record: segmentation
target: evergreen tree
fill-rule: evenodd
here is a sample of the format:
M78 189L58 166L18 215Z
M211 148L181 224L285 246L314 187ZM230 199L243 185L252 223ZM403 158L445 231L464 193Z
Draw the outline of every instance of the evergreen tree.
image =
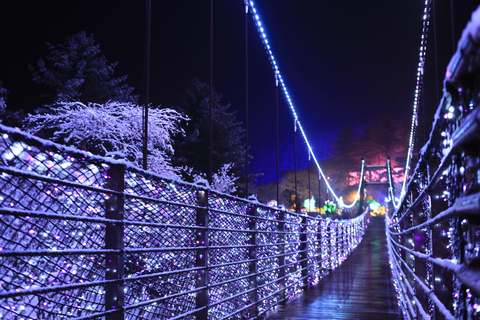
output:
M329 158L335 162L335 173L333 173L333 180L348 186L351 179L349 173L352 172L357 171L360 163L361 158L356 152L358 149L358 145L353 128L349 125L344 126L339 134L337 142L332 143L333 147L333 155Z
M5 112L6 106L7 96L9 92L8 90L3 87L3 83L4 82L0 81L0 117ZM1 119L0 121L1 123Z
M180 106L179 111L188 116L190 120L185 128L185 135L182 137L177 136L175 139L175 153L172 159L172 163L177 166L187 166L194 169L194 171L205 173L209 171L210 117L210 89L208 84L200 82L198 79L194 79L186 93ZM212 96L213 98L212 118L213 126L213 145L212 170L217 171L226 163L235 163L234 174L238 176L238 172L244 164L245 147L241 141L244 135L241 123L236 121L236 111L230 111L230 104L222 104L221 101L222 96L213 90Z
M358 156L364 157L368 164L379 164L385 162L385 156L381 159L379 159L379 149L378 142L376 139L376 134L375 129L369 126L364 129L362 135L360 136L357 151Z
M375 135L378 145L379 153L381 153L381 162L384 162L387 155L391 157L393 166L404 166L408 148L409 130L409 122L406 120L394 120L391 114L386 113L382 115L377 119L377 123L375 127Z
M384 159L385 156L390 155L393 151L393 146L397 143L398 137L396 133L396 127L391 114L387 113L383 113L377 120L377 123L375 127L375 138L378 143L379 149L380 149L378 153L382 155ZM380 161L385 161L383 159Z
M102 103L110 100L122 102L136 102L139 97L132 94L133 89L124 83L127 76L115 78L113 74L118 63L108 63L105 57L101 53L100 46L94 42L93 35L87 35L84 31L66 38L64 43L53 45L46 43L50 54L39 60L35 67L29 66L35 82L47 88L49 92L43 96L51 103L58 100Z
M16 111L12 111L7 109L7 104L6 104L9 92L10 91L3 87L3 82L0 81L0 123L12 127L21 127L23 123L25 116L25 112L21 109Z

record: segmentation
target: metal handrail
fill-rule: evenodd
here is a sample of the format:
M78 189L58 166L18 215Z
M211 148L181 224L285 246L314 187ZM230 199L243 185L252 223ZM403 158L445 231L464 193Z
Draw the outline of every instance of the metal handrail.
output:
M324 273L337 267L361 241L368 218L368 213L352 219L339 221L308 216L219 193L205 187L165 178L132 166L126 162L96 156L46 141L7 127L0 125L0 200L0 278L3 282L0 288L0 313L6 318L19 316L28 319L62 316L81 319L93 319L97 317L116 318L142 319L153 310L158 317L177 318L192 316L216 319L228 314L246 318L254 318L297 294L301 289L318 282ZM209 199L219 199L214 203L209 203ZM47 168L42 162L49 161Z

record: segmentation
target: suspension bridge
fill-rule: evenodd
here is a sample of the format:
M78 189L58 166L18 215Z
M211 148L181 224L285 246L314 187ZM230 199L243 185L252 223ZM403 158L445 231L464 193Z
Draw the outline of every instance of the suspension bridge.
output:
M414 168L412 162L431 2L426 0L411 132L403 185L399 189L394 185L390 160L381 166L371 166L362 161L356 201L347 205L328 183L307 139L269 44L253 1L245 2L258 28L277 80L277 86L283 90L295 119L296 128L304 139L321 177L341 210L351 210L359 200L358 211L350 219L332 219L260 204L254 197L245 199L217 192L202 184L193 184L166 178L123 161L98 156L35 137L19 130L0 125L0 319L304 319L480 319L479 220L480 204L480 100L480 11L476 12L465 30L447 70L443 96L437 110L429 140L421 150ZM371 217L364 201L364 190L372 185L383 185L388 192L389 208L385 218ZM387 182L364 181L365 171L378 169L387 170Z

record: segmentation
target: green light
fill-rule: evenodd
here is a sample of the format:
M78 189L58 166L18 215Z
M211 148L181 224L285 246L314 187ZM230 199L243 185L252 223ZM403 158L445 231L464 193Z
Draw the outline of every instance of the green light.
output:
M304 208L310 211L315 211L316 207L316 201L313 197L310 199L305 199L304 202Z
M380 203L379 203L375 200L370 200L366 202L370 205L370 209L376 212L377 211L378 211L381 206Z

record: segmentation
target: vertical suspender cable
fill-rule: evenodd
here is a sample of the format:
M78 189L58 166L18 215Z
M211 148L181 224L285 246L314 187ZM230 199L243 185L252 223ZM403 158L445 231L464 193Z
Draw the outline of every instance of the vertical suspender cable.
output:
M319 191L318 196L318 206L320 210L322 206L320 205L322 204L321 199L321 176L319 172L318 183L318 193Z
M245 0L245 103L246 135L245 158L245 164L246 194L246 198L248 198L249 188L249 181L248 160L248 142L249 144L248 135L248 78L248 11L249 7L248 0Z
M438 106L440 102L439 94L439 90L438 69L438 65L437 44L437 38L436 17L436 0L432 0L433 20L433 25L434 25L433 29L434 35L434 47L435 61L436 87L436 106Z
M426 114L425 97L425 93L423 92L422 96L422 100L423 124L423 137L422 146L426 144L427 140L427 136L426 119Z
M415 91L415 96L414 100L412 118L409 141L408 146L407 157L405 165L404 178L400 194L400 198L404 197L410 170L411 168L411 162L414 150L415 136L418 124L418 108L420 101L420 94L422 93L423 87L424 70L426 58L426 50L429 25L429 21L431 17L430 10L431 12L431 0L425 0L425 5L423 19L422 33L420 49L419 63L417 73L417 83ZM395 202L395 198L392 193L392 199L394 207L398 208L400 204Z
M149 93L150 65L150 42L151 20L151 0L146 0L146 31L145 50L144 85L144 135L143 158L143 169L147 170L148 166L147 167L148 149L147 145L148 139L148 115Z
M276 180L277 184L276 188L277 206L280 205L279 200L279 101L278 96L279 98L278 91L279 85L278 73L278 69L275 73L276 89Z
M342 207L352 207L356 204L356 200L349 205L345 205L341 199L337 196L329 183L326 178L319 164L317 159L311 150L310 144L308 140L305 132L299 120L295 110L294 105L291 98L284 81L279 70L279 68L273 54L272 48L269 43L266 35L265 29L262 25L259 13L255 6L255 0L250 0L249 3L251 13L254 20L260 37L263 43L272 67L274 71L278 73L279 84L285 96L287 105L289 106L299 131L311 153L313 161L317 167L321 177L325 182L325 187L331 192L333 199L337 201Z
M212 118L213 100L212 94L213 86L213 0L211 0L210 3L210 103L209 116L210 122L209 145L209 172L208 179L210 183L212 183L213 171L213 122Z
M297 120L295 120L294 123L294 164L295 176L294 174L295 182L295 212L300 212L299 207L298 197L297 186Z
M308 211L311 211L311 206L312 206L310 202L311 196L311 184L310 171L310 167L311 159L310 158L311 156L309 151L308 156L308 192L309 206Z
M451 20L452 38L452 54L455 54L455 42L454 19L454 15L453 0L450 0L451 14Z

